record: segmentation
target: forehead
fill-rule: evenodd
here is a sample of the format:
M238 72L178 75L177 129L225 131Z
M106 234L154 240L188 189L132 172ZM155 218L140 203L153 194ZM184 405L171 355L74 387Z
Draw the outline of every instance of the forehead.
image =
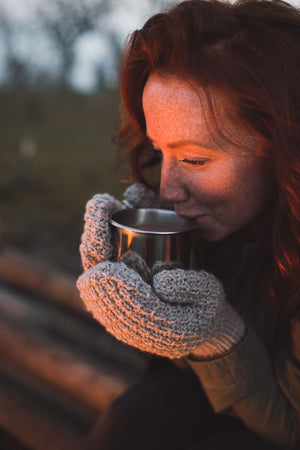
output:
M196 121L199 126L203 121L204 117L203 100L201 99L204 95L186 82L176 77L170 76L165 77L153 74L148 79L143 92L143 107L147 124L147 131L151 136L151 129L155 127L156 129L161 130L165 129L167 123L169 134L173 131L178 130L178 126L184 130L192 125Z
M236 145L248 147L249 143L253 138L240 122L235 109L224 93L216 88L210 88L206 90L202 87L179 77L170 75L163 76L154 73L150 75L143 92L143 108L146 120L147 132L151 139L160 143L165 144L168 140L198 138L209 144L224 146L226 141Z

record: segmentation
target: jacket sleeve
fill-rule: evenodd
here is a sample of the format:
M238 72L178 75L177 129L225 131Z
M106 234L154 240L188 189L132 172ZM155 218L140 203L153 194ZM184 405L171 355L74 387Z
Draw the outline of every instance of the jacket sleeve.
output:
M241 419L247 427L270 442L285 448L298 448L299 443L300 409L300 324L295 328L294 347L291 356L283 348L279 348L277 354L271 359L262 342L254 331L249 327L246 336L235 348L232 352L223 357L212 360L195 361L188 357L187 361L198 377L214 409L218 413L223 412L233 414Z

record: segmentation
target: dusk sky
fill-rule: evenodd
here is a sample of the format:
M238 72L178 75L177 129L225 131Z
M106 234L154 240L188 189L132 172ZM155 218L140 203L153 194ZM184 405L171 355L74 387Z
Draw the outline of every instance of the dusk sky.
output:
M111 59L110 56L112 50L109 40L105 34L105 29L115 31L119 37L121 45L129 34L135 29L141 26L148 17L154 13L162 9L166 5L173 2L166 0L121 0L110 0L112 11L101 26L104 31L102 37L97 33L87 33L78 40L76 47L76 62L74 65L71 76L71 81L75 88L88 92L92 90L96 83L97 72L95 69L99 64L104 65L108 73L114 73L110 66ZM46 0L0 0L0 7L2 11L20 25L16 27L20 31L15 38L15 46L18 52L23 57L32 60L34 57L34 63L42 65L44 67L49 67L49 71L55 71L58 63L57 54L49 42L35 23L33 18L36 7L45 4ZM300 0L290 0L290 3L300 6ZM4 51L0 44L0 62ZM81 0L70 0L71 3ZM27 27L27 32L21 31ZM0 78L1 76L1 65L0 67Z
M15 38L15 45L22 57L29 59L35 58L36 64L49 65L49 70L55 70L57 62L57 55L45 37L34 21L34 13L37 6L43 6L47 0L0 0L0 9L9 17L18 24L19 33ZM79 39L76 48L76 62L71 76L74 87L84 91L90 91L95 83L95 67L104 61L109 72L111 46L105 34L101 38L98 33L87 33ZM126 38L134 29L141 26L148 17L154 13L159 11L165 5L170 2L166 0L155 0L155 7L153 6L154 0L114 0L110 0L112 12L105 19L105 23L102 28L110 29L116 32L122 45ZM0 41L0 59L3 52ZM27 34L21 31L23 28L27 28ZM70 0L71 3L81 0ZM28 31L28 23L32 31ZM1 66L0 68L0 78L1 76ZM34 46L34 52L31 51Z

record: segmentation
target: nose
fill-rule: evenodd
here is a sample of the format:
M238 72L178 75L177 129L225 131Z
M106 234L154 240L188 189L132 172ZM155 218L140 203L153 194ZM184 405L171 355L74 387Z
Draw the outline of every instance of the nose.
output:
M172 203L180 202L184 201L188 199L188 192L184 185L184 180L180 171L174 164L163 162L161 169L160 192L160 196L165 202Z

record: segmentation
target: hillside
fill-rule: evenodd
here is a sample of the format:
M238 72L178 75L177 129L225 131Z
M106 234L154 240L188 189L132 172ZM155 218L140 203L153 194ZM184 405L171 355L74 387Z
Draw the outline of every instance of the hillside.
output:
M117 128L119 99L117 92L110 90L99 96L88 96L67 92L0 92L0 117L1 123L0 144L1 148L0 189L1 214L0 219L0 233L2 245L12 245L59 265L75 274L81 270L78 252L85 203L96 192L109 192L119 197L123 187L119 182L113 166L118 148L112 142L112 138Z

